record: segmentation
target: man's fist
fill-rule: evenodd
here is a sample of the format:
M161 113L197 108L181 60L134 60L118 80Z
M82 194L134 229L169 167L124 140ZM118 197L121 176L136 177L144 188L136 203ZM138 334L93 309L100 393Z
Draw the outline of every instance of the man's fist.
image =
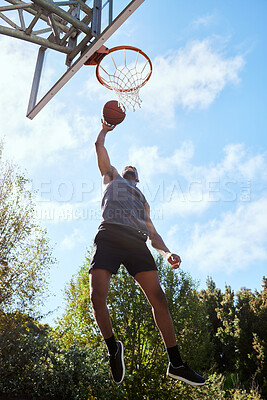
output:
M167 258L167 260L171 265L172 268L175 269L179 268L181 263L181 259L180 258L177 254L171 253Z
M103 130L108 131L112 131L115 127L117 125L112 125L107 123L104 119L101 119L102 127Z

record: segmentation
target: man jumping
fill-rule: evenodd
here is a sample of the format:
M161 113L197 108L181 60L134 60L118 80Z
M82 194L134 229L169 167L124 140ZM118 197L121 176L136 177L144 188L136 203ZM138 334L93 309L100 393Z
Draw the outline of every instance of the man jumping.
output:
M102 121L102 127L95 144L99 170L103 178L104 190L102 201L102 220L94 241L94 250L90 265L90 280L91 302L94 316L108 348L111 371L114 381L119 384L124 380L125 368L123 356L123 343L115 339L106 302L112 274L116 274L122 263L129 273L135 280L143 291L151 305L155 322L161 334L169 359L167 375L173 378L187 383L193 386L205 385L205 379L190 368L181 358L176 341L176 337L165 294L160 285L157 268L153 257L145 243L148 237L152 246L165 257L174 269L179 268L181 261L180 257L169 250L156 230L150 218L150 211L149 206L143 194L136 186L139 181L136 167L126 166L120 175L115 167L111 165L108 153L104 145L106 134L115 128Z

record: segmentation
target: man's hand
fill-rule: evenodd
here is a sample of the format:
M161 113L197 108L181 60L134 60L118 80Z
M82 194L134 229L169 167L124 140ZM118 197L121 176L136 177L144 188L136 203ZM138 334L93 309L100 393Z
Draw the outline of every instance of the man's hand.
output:
M101 121L102 123L102 129L99 133L96 140L95 145L97 157L98 166L102 176L104 176L104 184L108 184L109 183L117 177L118 173L115 167L112 166L110 162L109 156L107 150L105 146L105 139L108 132L113 130L115 127L115 125L111 125L102 119Z
M181 261L180 257L176 254L172 253L167 257L167 261L171 264L171 268L176 269L180 267Z
M112 125L107 123L104 119L101 119L102 127L103 130L107 132L110 131L112 131L115 127L117 125Z

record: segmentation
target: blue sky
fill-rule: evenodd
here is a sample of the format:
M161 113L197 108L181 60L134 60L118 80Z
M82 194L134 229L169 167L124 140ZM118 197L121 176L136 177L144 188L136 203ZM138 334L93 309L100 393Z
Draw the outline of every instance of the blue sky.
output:
M187 271L205 287L206 276L211 276L222 290L226 282L235 290L245 287L261 290L262 276L266 273L267 249L267 194L266 119L267 90L266 75L267 65L266 52L267 30L266 26L267 4L265 0L249 1L172 1L146 0L105 45L109 47L125 44L136 46L147 52L153 62L153 76L141 92L142 108L134 112L128 111L125 121L109 134L106 141L112 163L120 170L129 163L137 166L140 177L140 187L150 204L154 224L170 249L181 256L183 270ZM32 178L33 188L37 190L37 216L43 226L47 228L58 264L51 270L50 288L53 295L46 303L44 312L56 310L53 315L46 318L49 323L64 310L63 289L83 263L87 249L91 245L100 221L101 182L94 153L94 142L100 128L101 109L105 102L115 97L95 80L94 67L83 67L32 122L25 117L37 51L36 45L1 36L0 40L1 48L1 75L0 90L1 136L5 139L6 157L11 158ZM43 88L49 87L64 70L64 59L51 51L47 57ZM120 1L116 3L117 11L126 1Z

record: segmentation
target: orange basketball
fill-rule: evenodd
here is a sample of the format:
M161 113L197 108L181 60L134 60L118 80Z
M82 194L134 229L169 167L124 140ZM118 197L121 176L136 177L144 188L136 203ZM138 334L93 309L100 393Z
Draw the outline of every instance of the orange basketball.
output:
M102 113L103 118L108 124L115 125L119 124L125 119L126 113L125 107L116 100L111 100L106 103L103 108Z

